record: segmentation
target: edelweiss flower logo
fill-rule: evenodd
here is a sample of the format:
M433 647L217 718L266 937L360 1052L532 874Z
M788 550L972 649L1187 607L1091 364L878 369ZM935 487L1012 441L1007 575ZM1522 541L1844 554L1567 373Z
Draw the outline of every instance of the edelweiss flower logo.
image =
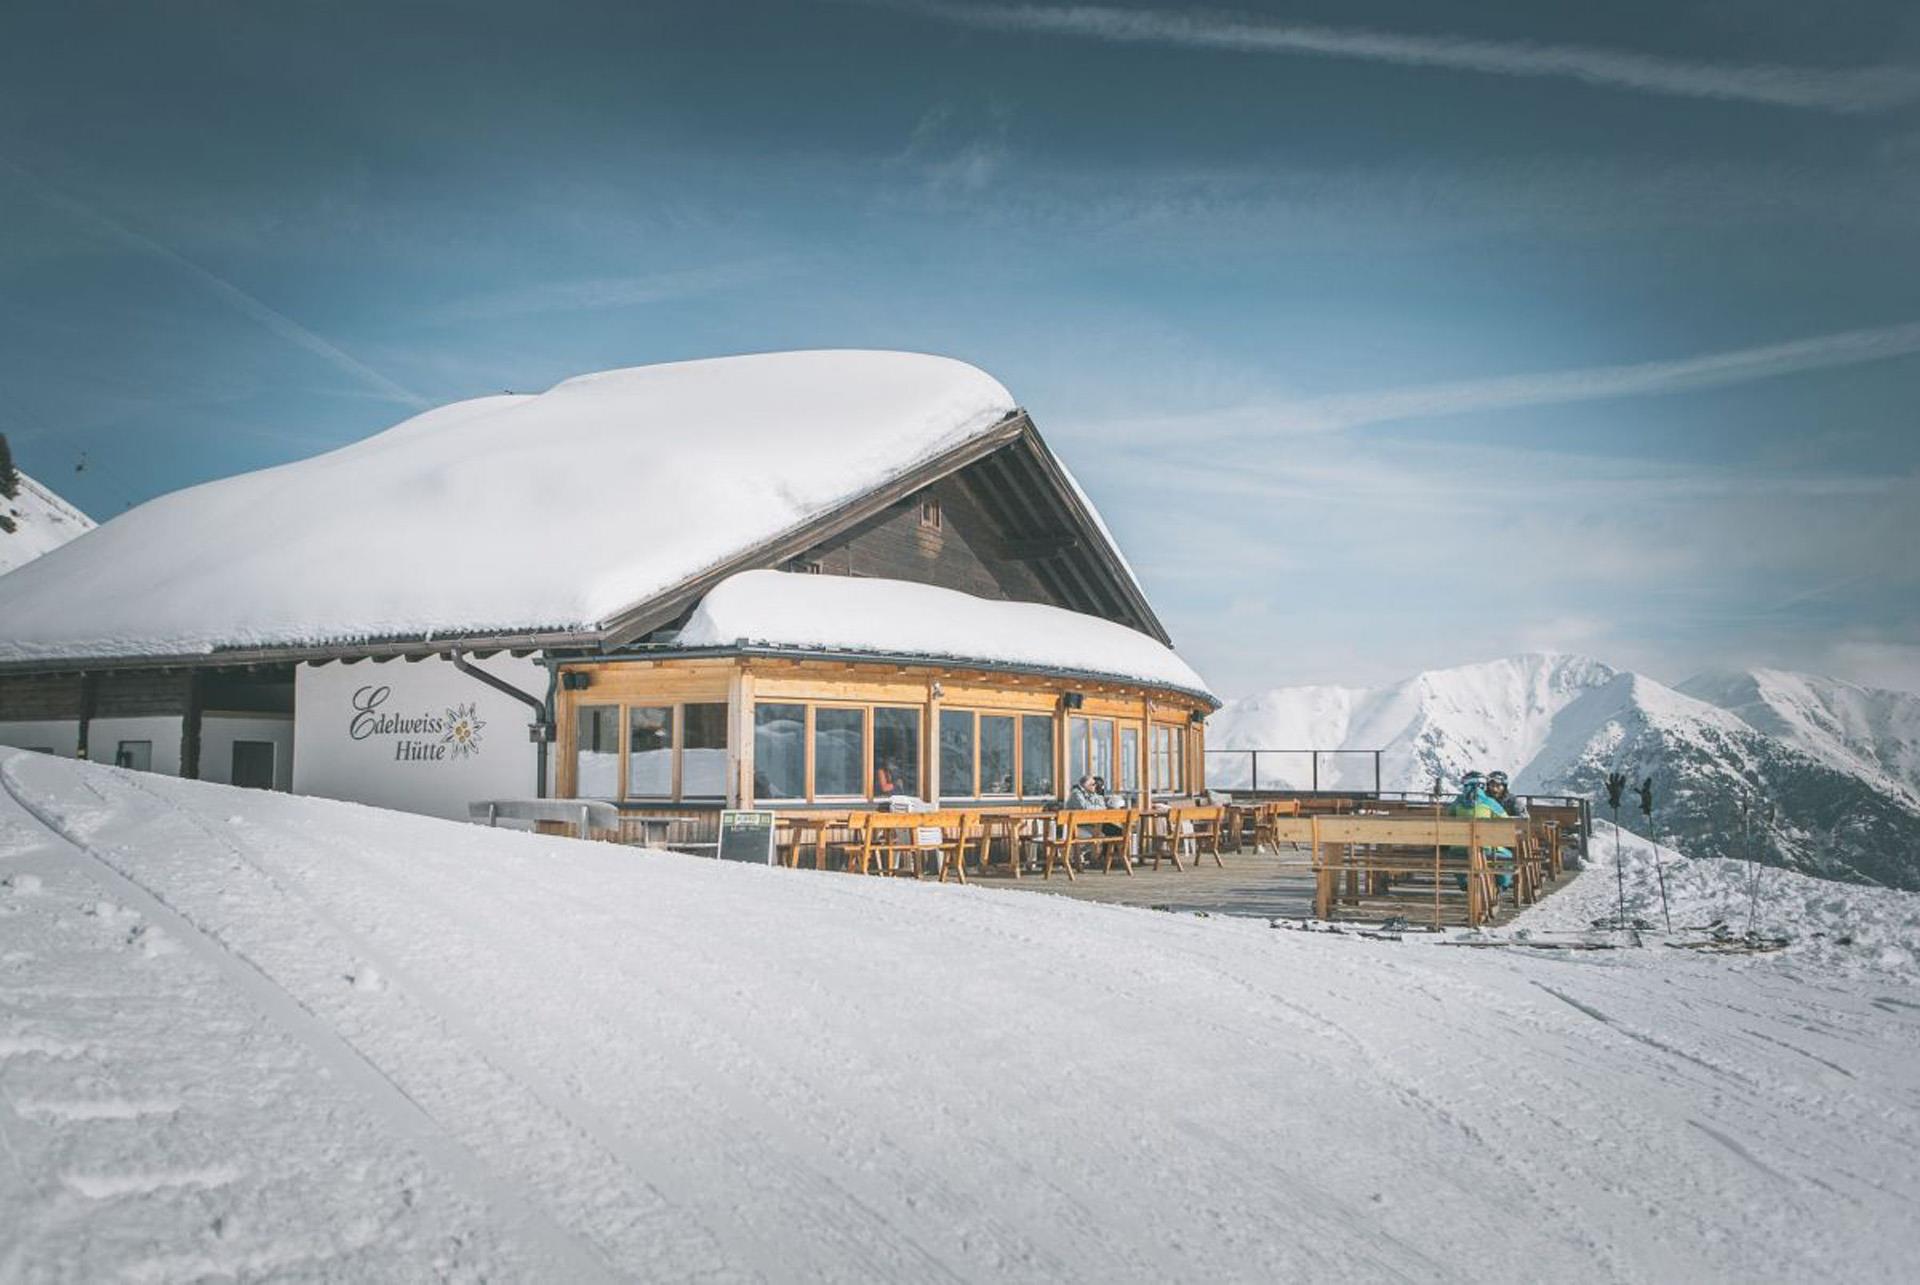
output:
M452 758L464 758L477 752L481 741L480 734L486 723L477 716L476 704L470 703L448 708L446 712L447 729L443 735L442 742L449 745Z

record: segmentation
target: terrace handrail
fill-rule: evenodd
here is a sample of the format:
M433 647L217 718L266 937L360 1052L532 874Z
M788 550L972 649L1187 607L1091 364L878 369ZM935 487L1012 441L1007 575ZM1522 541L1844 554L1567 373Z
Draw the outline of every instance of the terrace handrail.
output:
M1371 756L1373 763L1374 786L1370 793L1379 794L1382 784L1382 749L1257 747L1259 748L1203 748L1204 755L1248 755L1250 767L1248 790L1259 791L1259 756L1263 754L1296 755L1310 755L1311 792L1319 792L1320 760L1322 755Z
M574 799L507 799L469 802L468 808L469 822L496 826L500 820L573 824L576 828L576 836L582 839L591 839L595 831L620 833L619 809L613 804L605 801Z

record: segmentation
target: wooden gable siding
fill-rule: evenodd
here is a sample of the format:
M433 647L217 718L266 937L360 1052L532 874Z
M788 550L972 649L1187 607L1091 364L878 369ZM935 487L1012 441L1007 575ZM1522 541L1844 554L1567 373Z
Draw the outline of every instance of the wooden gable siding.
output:
M183 714L188 708L192 678L190 670L111 670L84 676L78 673L26 674L0 676L0 720L77 719L85 715L96 718Z
M1063 605L1025 562L1006 556L1006 538L963 484L948 478L915 494L851 531L805 552L786 567L796 570L811 562L823 573L894 579L951 588L981 598ZM930 499L939 505L939 526L927 526L922 519L923 504Z
M0 676L0 721L36 721L78 719L82 711L84 696L81 676L76 673L26 673Z

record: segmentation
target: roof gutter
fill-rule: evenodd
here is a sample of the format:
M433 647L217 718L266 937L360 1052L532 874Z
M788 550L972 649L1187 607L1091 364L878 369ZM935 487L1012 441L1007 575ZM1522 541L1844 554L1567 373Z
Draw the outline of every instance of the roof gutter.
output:
M529 726L537 745L536 761L536 798L545 798L548 748L552 738L552 724L548 721L546 702L479 668L468 661L460 648L454 647L447 655L456 670L504 694L528 705L534 712L534 722Z

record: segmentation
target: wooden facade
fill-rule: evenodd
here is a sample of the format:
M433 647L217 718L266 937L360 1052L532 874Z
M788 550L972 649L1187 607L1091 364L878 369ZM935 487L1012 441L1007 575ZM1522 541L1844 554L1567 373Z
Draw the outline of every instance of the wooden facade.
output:
M933 805L962 801L1036 807L1065 796L1072 783L1077 732L1089 743L1085 762L1098 765L1097 744L1105 738L1107 784L1116 793L1187 797L1204 790L1202 721L1212 705L1199 695L1126 682L948 666L745 655L678 659L563 662L557 708L558 796L607 798L638 810L682 810L759 805L783 809L844 808L907 792ZM756 712L770 706L799 711L804 770L797 790L769 788L769 774L755 758L761 728ZM725 707L725 770L721 793L689 790L685 765L689 707ZM880 782L875 726L879 710L917 714L917 753L912 791L886 791ZM650 789L634 791L629 730L637 708L653 726L665 721L673 730L672 773L653 770ZM822 781L815 750L821 735L821 711L831 711L859 746L858 780L831 789ZM602 744L582 721L610 718L619 730L611 793L603 776L582 789L583 745ZM985 720L1005 720L1018 729L1002 778L987 779ZM1044 774L1030 758L1038 739L1029 720L1049 727ZM942 742L943 728L963 727L972 715L964 753ZM973 786L962 794L943 790L943 777L959 771ZM672 710L670 721L653 711Z

